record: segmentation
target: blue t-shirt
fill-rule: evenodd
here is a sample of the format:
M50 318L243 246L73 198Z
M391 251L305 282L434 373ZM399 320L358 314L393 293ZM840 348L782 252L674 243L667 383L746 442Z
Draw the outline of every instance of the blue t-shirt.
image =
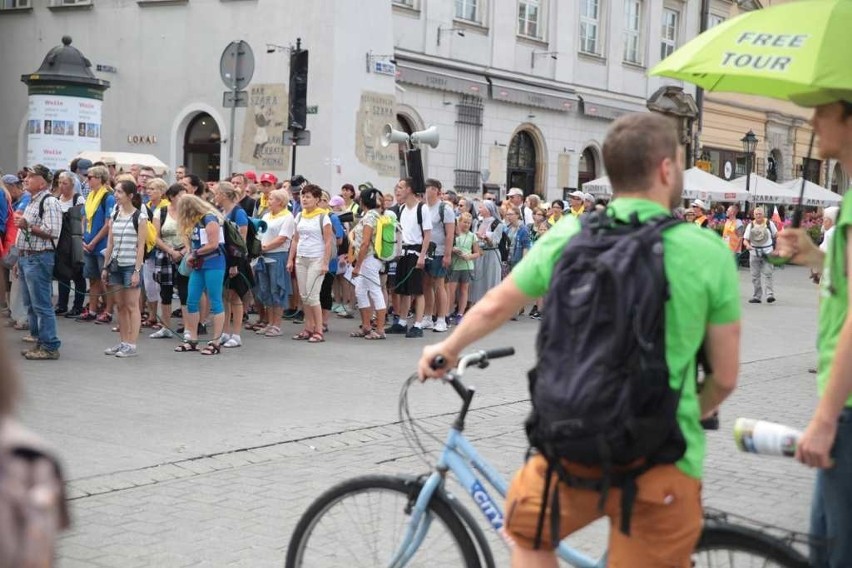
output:
M6 226L8 220L9 214L9 205L7 201L6 192L4 191L0 191L0 231L5 232Z
M31 201L32 197L29 192L24 192L19 200L15 203L13 207L14 211L19 211L23 212L27 206Z
M83 240L86 244L90 244L92 240L104 226L109 218L109 212L113 211L115 204L115 199L112 193L107 193L101 200L92 220L91 231L88 230L88 222L84 219L83 226ZM107 243L107 237L105 232L104 237L95 245L93 253L103 253Z
M343 225L336 214L330 214L329 216L332 226L334 239L342 239L345 235L345 231ZM330 258L328 272L336 275L338 267L338 256L336 254Z
M239 227L244 227L248 225L249 219L247 214L241 206L237 205L232 210L228 217L228 219L235 223Z
M222 245L223 238L222 228L220 228L219 240L220 244L216 251L203 256L202 270L226 269L226 261ZM206 227L210 222L218 222L217 216L211 214L206 214L198 224L194 227L191 240L191 248L193 251L197 250L206 243ZM202 234L205 234L204 243L202 243Z

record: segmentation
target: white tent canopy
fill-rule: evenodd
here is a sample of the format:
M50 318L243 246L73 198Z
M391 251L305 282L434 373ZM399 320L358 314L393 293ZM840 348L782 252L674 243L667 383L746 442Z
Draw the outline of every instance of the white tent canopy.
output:
M684 172L684 188L683 195L684 199L698 199L716 201L742 201L747 199L748 195L745 191L734 186L730 183L714 175L694 167ZM612 196L612 190L609 178L605 176L583 184L583 190L597 196Z
M805 181L804 205L811 206L820 206L825 207L839 205L842 200L842 196L814 183L809 181ZM802 178L798 178L780 185L792 191L796 197L796 204L801 190Z
M755 174L750 174L748 180L748 200L757 203L782 204L794 204L798 199L798 195L791 190L768 179ZM731 181L730 184L741 190L745 190L746 186L746 176L742 176Z
M95 151L85 151L80 153L77 157L87 159L93 162L114 160L116 164L116 171L120 171L129 172L130 166L134 164L152 167L157 175L163 176L168 170L168 166L153 155L148 154L121 152Z

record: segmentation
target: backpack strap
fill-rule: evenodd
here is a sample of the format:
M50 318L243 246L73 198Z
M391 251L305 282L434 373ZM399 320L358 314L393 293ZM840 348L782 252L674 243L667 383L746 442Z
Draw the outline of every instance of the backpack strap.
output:
M38 214L39 220L43 221L44 217L45 201L49 199L56 199L56 197L49 193L42 198L39 204L39 212ZM56 250L56 239L49 239L54 250Z
M422 211L423 203L419 202L417 205L416 210L417 222L420 228L421 232L421 236L424 236L425 234L423 226L423 216Z

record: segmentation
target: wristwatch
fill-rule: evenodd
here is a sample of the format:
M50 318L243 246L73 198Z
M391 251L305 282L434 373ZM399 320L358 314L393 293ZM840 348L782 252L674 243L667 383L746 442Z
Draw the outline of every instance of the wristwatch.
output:
M139 268L134 268L134 273L140 273L141 269Z

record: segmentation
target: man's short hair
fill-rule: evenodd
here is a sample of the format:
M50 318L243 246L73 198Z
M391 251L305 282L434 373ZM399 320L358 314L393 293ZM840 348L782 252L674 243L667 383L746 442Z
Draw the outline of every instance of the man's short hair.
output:
M406 186L407 187L413 191L414 187L414 182L413 178L410 177L400 178L400 182L405 184Z
M424 183L425 188L426 187L430 187L428 186L435 187L438 191L442 190L442 185L440 181L436 179L432 178L427 178Z
M144 165L139 168L140 173L142 171L150 172L150 174L154 177L156 177L156 173L154 168L150 166Z
M668 158L676 161L679 141L674 122L669 118L651 112L630 114L617 119L609 129L603 147L603 159L614 193L646 191L652 174L661 161Z

